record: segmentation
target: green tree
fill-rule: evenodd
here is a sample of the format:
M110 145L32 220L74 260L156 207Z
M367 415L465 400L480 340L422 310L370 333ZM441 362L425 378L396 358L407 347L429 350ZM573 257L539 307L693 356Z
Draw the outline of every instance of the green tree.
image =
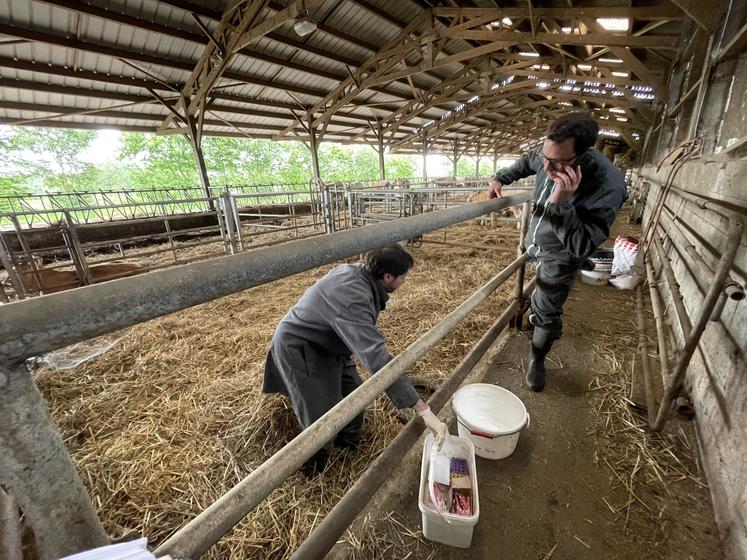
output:
M153 134L131 133L124 133L122 139L122 150L119 158L122 163L133 165L131 175L133 187L137 189L156 187L190 187L199 185L196 164L191 147L186 139L180 135L157 136Z
M4 175L0 177L0 212L7 212L21 210L18 205L7 199L1 197L15 195L26 195L31 194L31 189L27 186L28 176L24 175Z
M412 156L408 155L403 155L387 154L385 157L385 162L386 176L393 179L400 178L412 178L416 176L415 168Z
M468 176L475 176L475 161L470 157L463 156L459 158L457 165L457 176L461 177Z
M25 127L11 127L2 131L0 147L4 161L11 162L16 171L27 177L27 182L39 179L47 190L57 190L66 191L79 190L83 187L86 173L90 173L92 165L80 159L81 154L91 145L96 136L96 132L70 129Z

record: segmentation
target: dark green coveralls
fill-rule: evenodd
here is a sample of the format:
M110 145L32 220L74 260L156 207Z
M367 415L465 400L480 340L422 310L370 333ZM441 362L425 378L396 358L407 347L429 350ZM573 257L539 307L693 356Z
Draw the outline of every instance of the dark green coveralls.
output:
M623 175L600 151L592 148L578 160L578 164L581 168L582 179L576 193L569 199L561 203L546 203L555 185L545 172L541 156L536 152L525 154L512 167L501 169L494 178L505 186L524 177L537 174L534 196L534 209L525 241L528 253L537 259L537 285L532 295L530 320L534 326L550 331L555 339L562 333L562 317L563 307L576 274L589 256L608 238L611 225L628 194Z

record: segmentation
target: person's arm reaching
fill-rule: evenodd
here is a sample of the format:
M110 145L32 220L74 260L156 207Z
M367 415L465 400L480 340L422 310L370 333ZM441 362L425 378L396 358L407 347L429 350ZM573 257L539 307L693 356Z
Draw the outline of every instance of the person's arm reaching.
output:
M522 178L536 174L535 164L533 155L531 153L522 155L512 166L499 170L489 183L489 198L494 198L501 197L502 187Z
M374 374L385 366L392 358L386 347L383 335L376 327L370 306L362 299L356 298L353 302L349 302L346 317L337 317L332 324L335 331L345 343L359 358L366 368ZM414 408L416 412L423 420L426 426L434 435L438 448L440 448L448 431L445 424L441 422L420 397L411 382L406 375L402 375L385 390L386 394L397 408Z

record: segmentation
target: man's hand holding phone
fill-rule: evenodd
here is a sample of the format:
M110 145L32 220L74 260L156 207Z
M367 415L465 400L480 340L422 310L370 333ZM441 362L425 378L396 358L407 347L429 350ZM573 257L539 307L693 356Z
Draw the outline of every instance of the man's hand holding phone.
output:
M555 187L548 198L548 203L562 203L569 199L576 191L581 181L582 176L580 166L573 168L569 166L564 166L559 170L548 173L550 177L555 183Z

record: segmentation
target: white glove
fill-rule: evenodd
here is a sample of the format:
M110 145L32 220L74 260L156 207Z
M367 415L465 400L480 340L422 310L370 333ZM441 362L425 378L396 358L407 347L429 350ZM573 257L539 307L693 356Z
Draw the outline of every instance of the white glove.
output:
M440 450L443 444L448 431L447 426L442 422L438 418L431 410L430 406L416 413L423 419L426 426L434 436L437 448Z

